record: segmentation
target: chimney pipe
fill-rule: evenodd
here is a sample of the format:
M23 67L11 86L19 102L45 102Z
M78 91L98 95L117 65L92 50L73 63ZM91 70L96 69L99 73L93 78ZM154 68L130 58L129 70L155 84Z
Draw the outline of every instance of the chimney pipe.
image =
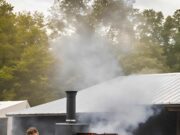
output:
M67 100L66 107L67 107L66 110L66 122L73 123L77 122L76 121L76 97L77 91L66 91Z

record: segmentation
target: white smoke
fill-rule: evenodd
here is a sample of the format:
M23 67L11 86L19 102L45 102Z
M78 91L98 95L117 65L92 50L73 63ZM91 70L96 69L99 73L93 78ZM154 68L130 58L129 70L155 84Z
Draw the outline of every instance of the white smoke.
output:
M91 125L90 132L102 133L106 132L107 133L118 133L121 135L131 135L135 129L137 129L140 123L145 123L150 116L152 116L160 110L154 111L151 107L155 91L160 87L160 81L148 75L134 75L132 76L124 77L120 77L111 81L106 82L96 86L89 88L78 93L77 100L77 110L81 112L105 112L103 113L98 113L90 117L80 115L79 119L83 121L90 120Z
M76 34L69 36L62 37L54 42L53 47L54 52L56 57L61 61L60 64L61 69L58 71L60 72L55 75L59 75L60 81L64 81L67 80L68 82L69 87L76 88L80 88L89 86L108 80L113 78L119 75L122 75L121 69L119 65L117 60L115 58L109 44L104 40L96 35L90 35L86 33L85 35L81 34L82 35Z
M142 76L129 76L116 79L87 89L80 92L77 97L77 110L80 112L97 112L91 117L80 115L80 121L86 121L90 122L90 131L98 133L118 133L121 135L131 135L133 131L137 128L140 123L144 123L148 118L154 114L154 112L151 108L150 105L153 98L153 90L157 89L159 84L158 80L154 80L150 77ZM72 34L68 36L62 36L52 43L52 49L56 57L60 62L60 68L56 75L60 79L56 82L65 82L67 86L71 89L79 89L106 81L121 75L123 75L121 68L110 47L111 43L99 36L95 32L91 32L90 29L81 24L84 24L77 21L74 26L76 30L72 32ZM121 12L113 12L109 11L107 16L105 17L104 21L111 21L118 24L122 24L122 31L124 26L128 25L126 21ZM117 40L123 40L119 42L121 46L129 47L132 43L130 39L131 37L128 32L120 31L122 32ZM132 4L134 0L126 2Z

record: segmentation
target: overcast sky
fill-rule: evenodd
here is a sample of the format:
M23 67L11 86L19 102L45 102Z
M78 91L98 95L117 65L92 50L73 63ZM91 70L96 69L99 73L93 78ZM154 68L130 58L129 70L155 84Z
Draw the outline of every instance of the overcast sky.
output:
M161 11L166 15L171 15L173 14L175 10L180 9L180 0L136 0L136 2L134 6L135 7L139 8L140 9L146 9L148 8L153 9L157 11Z
M135 2L134 7L136 7L142 9L148 9L146 8L155 9L157 11L164 11L162 12L166 15L172 15L173 13L176 9L180 9L180 0L136 0L136 4ZM37 11L35 10L42 12L46 15L48 15L48 11L49 9L53 4L54 0L6 0L14 6L15 11L20 11L24 10L29 11Z
M37 11L42 12L47 15L48 13L48 11L53 4L54 0L5 0L7 1L13 5L14 6L14 10L17 11Z

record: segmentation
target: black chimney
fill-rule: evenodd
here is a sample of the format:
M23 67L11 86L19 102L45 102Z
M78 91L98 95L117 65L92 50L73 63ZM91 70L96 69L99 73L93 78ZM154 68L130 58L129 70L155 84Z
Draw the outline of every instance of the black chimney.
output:
M76 122L76 97L77 91L66 91L67 98L67 102L66 105L67 103L66 108L66 122L67 122L71 123Z
M82 132L80 133L84 132L88 132L89 126L88 124L80 123L76 122L76 97L77 91L66 91L67 99L67 103L66 110L67 108L66 117L66 122L64 123L56 123L55 126L55 135L75 135L77 133Z

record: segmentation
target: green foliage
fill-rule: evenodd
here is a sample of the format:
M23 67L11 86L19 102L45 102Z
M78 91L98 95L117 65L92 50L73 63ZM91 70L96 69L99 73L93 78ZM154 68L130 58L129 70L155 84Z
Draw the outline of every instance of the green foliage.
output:
M165 62L165 57L161 54L163 54L163 49L157 45L153 45L146 43L145 43L140 42L136 44L134 49L136 49L130 54L126 55L120 59L120 62L123 67L125 73L127 74L131 74L138 73L138 74L143 73L158 73L167 72L169 67L165 66L164 60Z
M15 40L15 34L14 19L15 16L14 15L12 12L13 7L4 1L2 0L0 2L0 67L11 64L9 63L14 56L15 55L13 46L11 45Z
M14 74L16 75L16 83L14 83L14 88L18 89L17 90L16 93L17 99L22 99L22 96L24 99L28 99L33 105L39 103L37 104L44 102L50 98L51 98L52 92L50 89L49 82L48 74L50 73L51 66L53 63L53 59L47 50L48 49L43 46L30 46L26 48L23 53L20 60L16 63ZM37 100L32 100L35 99Z
M43 15L35 12L34 14L24 12L22 13L14 14L12 11L13 8L9 4L2 0L0 2L0 64L0 100L19 100L28 99L31 105L34 105L49 101L54 96L51 90L51 86L48 77L52 71L50 70L54 63L54 58L53 58L49 49L48 37L45 30L44 26L44 22Z
M138 17L136 14L136 23L135 21L136 30L134 31L136 36L136 41L133 46L133 49L131 53L122 57L123 58L119 60L122 65L125 73L129 74L136 73L155 73L168 72L168 68L165 63L166 57L165 55L164 57L164 51L162 45L162 41L163 21L163 14L160 12L156 12L153 10L144 10L142 13L138 13Z
M167 58L166 61L167 66L169 67L171 72L179 72L180 70L180 10L176 10L173 16L168 16L165 21L163 27L162 36L163 40L163 44L164 54Z
M62 89L66 89L68 85L72 82L73 78L69 78L64 82L59 82L60 86L54 83L64 79L62 79L55 76L56 71L61 69L57 63L56 59L52 56L49 45L49 39L53 39L53 40L59 36L67 36L72 33L76 33L80 35L86 35L89 37L94 34L98 34L103 38L109 41L116 57L120 64L120 66L125 74L144 73L180 72L180 10L175 11L174 15L166 17L163 16L162 12L158 12L148 9L141 12L136 9L134 9L122 0L94 0L94 2L90 2L87 0L78 0L74 1L70 0L62 0L53 7L52 8L51 15L48 21L48 32L51 31L51 35L47 35L47 28L42 14L35 12L34 14L23 12L17 14L13 13L13 7L4 0L0 0L0 100L17 100L28 99L33 106L60 97Z
M151 9L144 10L143 12L140 12L136 9L134 9L122 0L95 0L92 5L88 5L86 1L78 1L74 2L67 0L63 0L56 4L57 8L53 10L56 13L56 20L52 22L67 22L63 25L59 25L61 26L59 30L61 34L65 32L65 30L70 28L69 25L73 27L70 27L77 32L83 33L82 29L89 32L87 33L94 33L102 35L107 39L113 44L112 48L113 48L119 62L123 69L126 74L137 73L144 73L175 72L179 72L180 63L179 60L179 55L180 33L179 35L180 27L180 10L176 11L173 16L169 16L165 18L161 12L157 12ZM57 18L58 15L63 16L59 21ZM106 29L106 31L98 31L101 29Z

